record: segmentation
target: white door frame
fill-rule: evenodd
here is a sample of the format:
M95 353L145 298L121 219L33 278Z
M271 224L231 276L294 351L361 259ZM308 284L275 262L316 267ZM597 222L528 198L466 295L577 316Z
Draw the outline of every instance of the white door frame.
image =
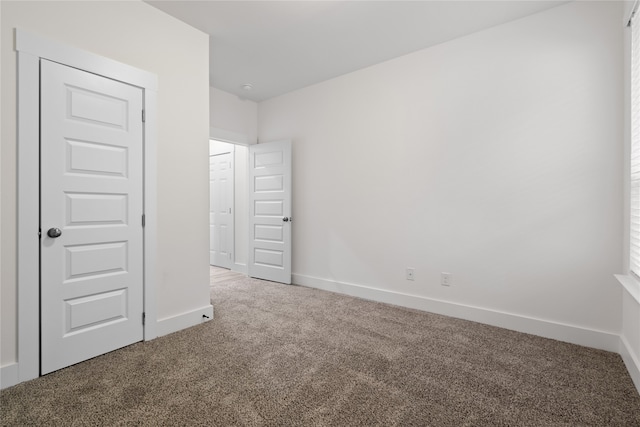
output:
M17 288L18 294L18 383L38 377L40 373L40 352L39 331L40 325L39 296L39 212L40 208L39 193L40 172L39 167L39 116L40 58L45 59L142 88L145 119L143 134L143 182L145 226L143 233L143 277L145 323L143 329L144 341L156 338L157 319L155 290L156 230L157 224L156 199L157 83L156 75L86 51L65 45L20 29L16 29L16 47L18 62L18 126L17 130L18 168Z

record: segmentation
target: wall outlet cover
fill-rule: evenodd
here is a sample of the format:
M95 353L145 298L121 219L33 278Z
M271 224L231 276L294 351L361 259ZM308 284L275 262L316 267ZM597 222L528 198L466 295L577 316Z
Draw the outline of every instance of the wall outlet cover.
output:
M451 273L447 272L442 272L441 275L441 285L444 286L451 286L452 277Z
M406 270L406 280L409 280L414 281L415 279L415 273L414 268L412 268L408 267Z

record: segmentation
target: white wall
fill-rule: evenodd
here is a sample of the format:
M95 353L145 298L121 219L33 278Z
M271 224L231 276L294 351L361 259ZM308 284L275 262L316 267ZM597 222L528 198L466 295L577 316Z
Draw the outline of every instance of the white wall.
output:
M419 307L603 348L616 349L621 325L621 289L612 275L622 269L623 192L621 178L623 157L622 12L621 3L573 2L532 16L351 73L259 104L259 140L293 139L294 278L295 282ZM452 287L440 287L440 271L453 273ZM415 282L406 281L405 267L415 267Z
M212 130L220 132L211 137L220 137L224 140L231 140L236 143L241 143L247 145L257 143L257 103L253 101L241 99L235 95L229 93L210 86L210 125Z
M157 74L159 79L158 104L158 226L157 303L159 320L169 319L209 305L207 213L208 207L208 36L142 2L56 2L19 2L1 1L1 12L2 127L1 132L2 271L1 276L2 319L0 364L7 365L16 361L16 127L16 54L13 48L15 26L53 39Z
M622 298L622 323L620 353L624 361L639 392L640 392L640 292L636 292L635 297L625 289Z
M2 313L10 313L15 310L15 302L13 299L9 300L9 304L6 303L2 290L3 277L1 272L4 271L3 264L3 248L0 243L0 366L2 366L4 358L3 348L6 346L3 343L2 337L6 335L10 337L8 345L8 359L15 360L15 350L17 347L15 340L15 315L10 316L8 321L3 320ZM0 145L0 195L4 193L2 159L2 150ZM2 212L4 203L0 196L0 242L2 242ZM2 45L3 35L1 30L2 16L2 8L0 4L0 49ZM0 65L0 100L3 99L2 78L2 68ZM2 120L0 120L0 136L2 136ZM0 119L2 116L2 102L0 102ZM2 382L2 373L0 368L0 382Z
M234 191L234 196L235 214L234 218L235 224L235 263L234 270L247 274L248 244L249 211L248 210L249 185L248 180L248 167L249 151L248 146L236 145L235 150L234 181L235 182Z

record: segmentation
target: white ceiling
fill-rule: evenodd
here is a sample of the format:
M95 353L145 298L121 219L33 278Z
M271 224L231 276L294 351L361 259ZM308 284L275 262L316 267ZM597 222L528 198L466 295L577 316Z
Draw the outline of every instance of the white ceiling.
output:
M247 99L262 101L310 85L449 40L542 11L566 2L562 1L298 1L156 1L146 0L149 4L209 34L210 38L210 85ZM253 90L248 92L241 89L244 83L253 84Z

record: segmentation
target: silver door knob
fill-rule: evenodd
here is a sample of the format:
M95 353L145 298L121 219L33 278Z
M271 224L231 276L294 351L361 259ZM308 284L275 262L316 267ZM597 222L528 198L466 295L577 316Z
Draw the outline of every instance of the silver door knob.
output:
M47 231L47 235L51 238L55 238L59 237L62 233L60 229L58 228L51 228Z

